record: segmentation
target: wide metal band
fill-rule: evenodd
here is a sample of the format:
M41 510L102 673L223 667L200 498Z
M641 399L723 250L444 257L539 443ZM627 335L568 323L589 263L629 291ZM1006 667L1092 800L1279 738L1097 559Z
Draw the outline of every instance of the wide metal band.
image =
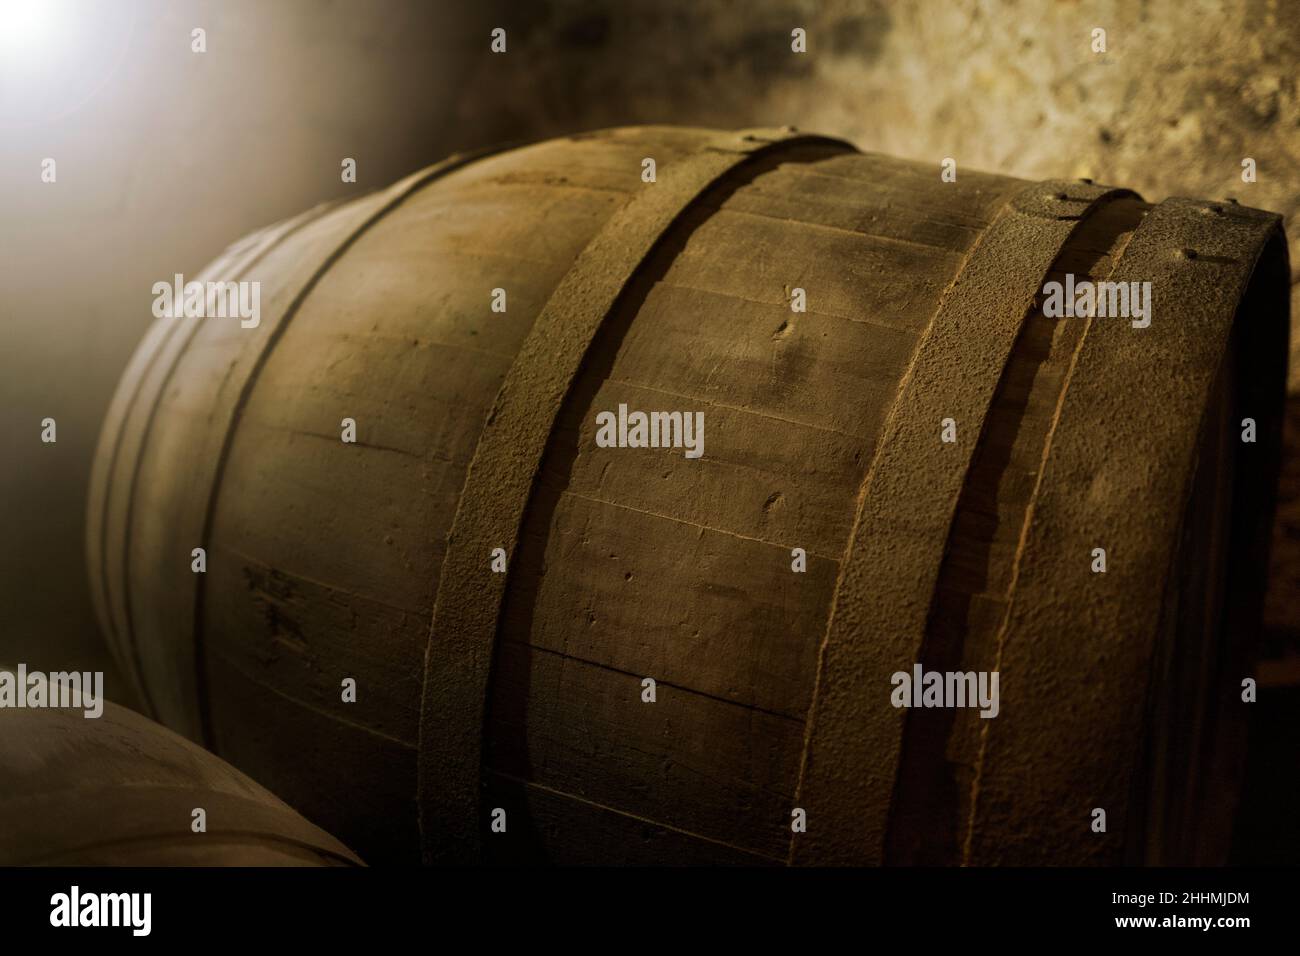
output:
M1245 289L1267 243L1280 233L1280 217L1240 206L1174 198L1152 208L1135 230L1109 280L1120 283L1151 282L1150 327L1134 329L1125 318L1092 318L1059 412L1053 441L1019 557L1020 572L998 643L998 667L1003 694L1015 693L1016 706L1007 708L984 729L966 856L968 864L1044 863L1063 855L1080 862L1117 863L1127 824L1124 816L1142 741L1143 711L1167 585L1197 463L1200 428ZM1104 546L1109 558L1106 574L1091 573L1090 552ZM1237 320L1286 324L1286 310ZM1034 820L1033 834L1056 834L1048 849L1015 821ZM1107 810L1106 833L1092 832L1093 808ZM1244 455L1261 446L1242 445Z
M543 308L507 374L480 437L464 483L442 567L426 660L420 727L419 798L423 850L426 863L470 862L478 859L482 824L479 804L483 723L497 622L510 574L490 573L490 555L496 547L514 553L537 472L564 401L599 328L654 247L699 195L743 164L762 154L799 145L821 144L853 149L847 143L785 130L740 131L709 142L700 151L658 170L658 178L612 216L584 249Z
M858 509L833 600L808 722L796 804L807 812L808 832L792 835L790 861L797 864L856 865L882 863L890 804L898 768L906 710L890 707L891 674L910 671L920 659L929 610L956 508L996 390L1025 320L1055 259L1073 232L1098 204L1130 193L1087 184L1049 181L1030 186L1005 206L979 239L944 295L902 381L858 499ZM957 442L940 442L943 419L955 422Z

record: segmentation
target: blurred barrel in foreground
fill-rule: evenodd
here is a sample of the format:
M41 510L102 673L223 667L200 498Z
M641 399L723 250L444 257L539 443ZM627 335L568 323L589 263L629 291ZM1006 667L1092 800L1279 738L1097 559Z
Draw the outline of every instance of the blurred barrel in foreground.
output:
M102 717L87 719L80 709L0 709L0 762L4 783L0 798L0 865L247 866L318 866L361 865L348 849L228 764L170 731L124 708L105 702ZM195 810L202 809L205 832L195 832Z
M257 326L227 318L161 319L147 336L120 387L102 436L90 506L89 566L105 630L155 715L244 768L371 860L619 862L1048 863L1207 861L1222 858L1231 817L1246 658L1257 625L1276 467L1288 328L1286 247L1277 216L1225 203L1171 199L1153 206L1128 191L1078 182L1034 183L862 154L842 142L792 132L641 128L587 134L494 154L450 159L385 191L278 225L235 245L200 278L261 283ZM916 670L1000 677L995 707L895 707L898 677ZM603 412L624 423L637 411L704 417L699 458L686 447L610 447L596 439ZM1050 281L1072 289L1105 281L1134 294L1123 316L1047 318Z

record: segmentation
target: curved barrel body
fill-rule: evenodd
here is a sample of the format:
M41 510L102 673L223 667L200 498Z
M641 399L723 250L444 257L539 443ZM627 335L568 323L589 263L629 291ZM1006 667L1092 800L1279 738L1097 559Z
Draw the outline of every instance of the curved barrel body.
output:
M121 384L102 437L90 505L89 568L106 633L157 719L216 749L370 860L615 862L1010 863L1210 860L1222 853L1245 655L1257 616L1278 451L1287 334L1286 253L1277 217L1230 204L1173 199L1152 206L1130 192L1079 182L1035 183L862 154L843 142L783 130L734 133L664 127L605 131L440 164L378 194L306 214L235 245L200 279L259 282L261 319L160 319ZM923 694L932 671L947 681L934 707Z

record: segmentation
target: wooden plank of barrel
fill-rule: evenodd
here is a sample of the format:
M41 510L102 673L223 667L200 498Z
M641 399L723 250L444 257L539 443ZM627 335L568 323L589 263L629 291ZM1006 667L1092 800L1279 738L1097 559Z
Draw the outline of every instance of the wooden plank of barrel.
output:
M84 709L0 709L0 764L4 769L4 790L0 797L0 865L119 866L348 866L361 864L350 850L233 767L171 731L125 708L104 701L102 715L88 718Z
M262 321L252 330L220 317L162 321L122 386L100 443L88 549L104 622L160 720L207 744L374 861L480 861L786 863L1208 861L1224 854L1247 654L1256 628L1279 441L1287 330L1285 247L1277 216L1229 204L1174 199L1152 206L1130 192L1078 182L1029 182L856 152L849 144L783 130L734 133L652 126L603 131L440 164L388 190L286 226L210 274L261 283ZM704 415L703 450L598 445L600 415L620 410ZM1049 318L1045 283L1152 282L1149 316ZM1000 677L996 718L969 707L895 706L896 675L933 672ZM192 549L206 549L206 572L191 571Z

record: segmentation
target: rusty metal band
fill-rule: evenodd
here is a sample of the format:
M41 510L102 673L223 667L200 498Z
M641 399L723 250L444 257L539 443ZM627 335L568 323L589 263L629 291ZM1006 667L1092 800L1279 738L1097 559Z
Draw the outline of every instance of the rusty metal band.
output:
M490 672L499 614L510 574L489 573L490 554L498 547L513 555L538 470L564 400L601 325L654 247L703 192L745 163L773 151L803 145L832 145L851 151L850 144L784 129L743 131L719 137L688 156L658 169L658 181L648 185L613 215L587 245L541 311L508 372L483 429L464 482L441 571L426 658L419 738L419 805L423 852L426 863L473 862L479 858L481 834L480 806L482 737Z
M1050 269L1069 237L1101 202L1131 193L1088 184L1047 181L1030 186L1007 202L976 243L944 295L905 373L859 494L857 511L832 603L807 724L796 802L807 814L807 832L791 835L790 861L795 864L872 865L882 862L890 804L899 764L906 710L888 706L892 673L911 671L921 654L932 598L959 498L1001 377L1024 323ZM957 442L941 443L941 421L955 421Z
M966 848L966 862L1030 864L1064 856L1079 862L1118 863L1140 743L1145 699L1166 589L1197 464L1200 427L1243 295L1266 244L1280 233L1280 216L1236 206L1171 198L1152 209L1134 231L1110 281L1151 283L1151 325L1137 329L1125 318L1093 318L1059 411L1055 434L1021 547L1019 578L998 640L998 668L1004 697L1014 692L1016 703L985 726ZM1105 575L1090 572L1092 548L1105 547L1109 559ZM1274 315L1249 315L1239 321L1286 323L1285 308ZM1107 810L1106 833L1092 832L1094 807ZM1016 822L1033 819L1032 833L1056 835L1047 847Z

